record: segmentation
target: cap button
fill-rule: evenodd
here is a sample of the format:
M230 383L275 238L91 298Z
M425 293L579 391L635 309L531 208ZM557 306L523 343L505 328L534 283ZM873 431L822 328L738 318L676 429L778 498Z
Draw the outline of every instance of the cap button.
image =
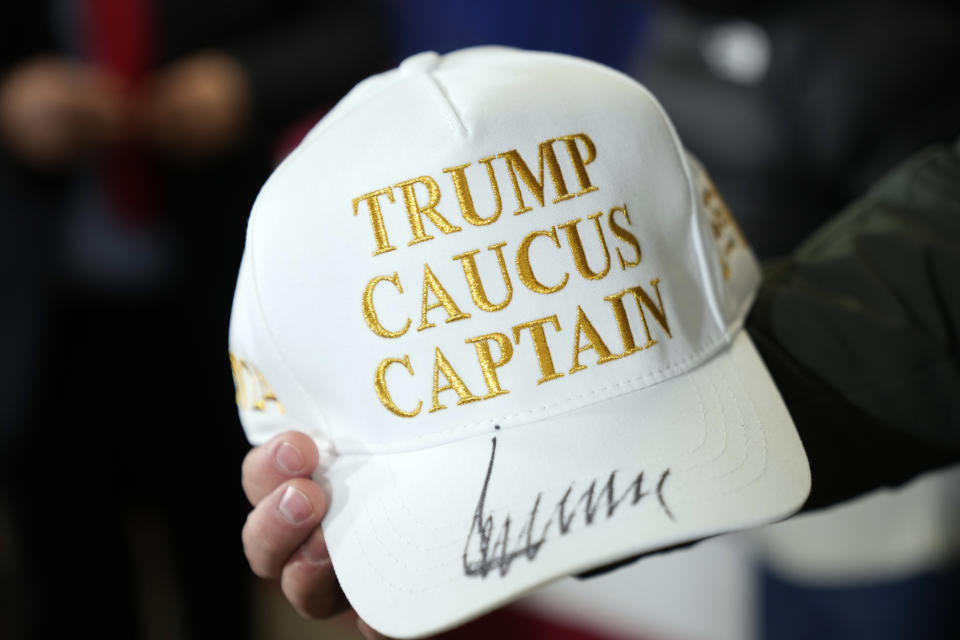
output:
M437 52L431 51L426 51L411 56L402 61L399 67L400 71L405 74L427 73L433 70L439 63L440 57Z

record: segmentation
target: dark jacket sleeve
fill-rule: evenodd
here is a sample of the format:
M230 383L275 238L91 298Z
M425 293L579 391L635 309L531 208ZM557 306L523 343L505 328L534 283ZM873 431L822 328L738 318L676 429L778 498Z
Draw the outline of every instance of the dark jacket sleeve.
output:
M779 387L792 414L810 460L814 488L805 508L823 507L881 486L897 485L926 470L960 460L960 364L957 357L960 334L960 158L952 148L927 149L899 167L863 197L834 218L787 259L768 266L759 296L747 324L749 331Z

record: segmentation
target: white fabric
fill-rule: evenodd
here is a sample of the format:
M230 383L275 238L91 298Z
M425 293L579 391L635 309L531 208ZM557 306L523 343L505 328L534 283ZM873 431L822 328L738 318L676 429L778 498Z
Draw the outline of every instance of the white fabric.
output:
M408 637L432 633L468 619L550 579L647 550L782 518L800 506L809 489L809 471L789 415L741 326L759 281L757 263L701 167L688 159L664 112L647 91L627 77L594 63L565 56L483 47L441 56L424 53L358 86L311 132L264 186L251 215L231 325L231 350L239 375L241 421L254 444L290 427L310 433L334 459L326 474L333 500L323 526L335 569L348 598L363 618L386 635ZM579 514L564 535L554 526L534 554L530 546L501 573L487 549L486 570L470 571L470 558L482 557L476 532L467 540L495 433L499 446L484 513L498 523L511 512L510 549L533 500L555 506L569 486L572 502L595 479L595 498L616 468L616 492L643 471L645 497L583 527ZM493 247L500 245L512 292L509 303L495 311L474 302L462 255L472 250L489 305L502 303L508 294ZM470 224L458 201L453 172L463 168L478 217L491 217L499 193L502 212L486 224ZM543 188L542 206L514 163L517 153ZM434 210L459 232L416 210L430 203L429 177L438 187ZM428 267L461 314L439 305L436 285L426 286ZM546 346L535 346L535 332L520 325L553 316L543 327ZM370 194L377 191L386 237L377 233ZM579 231L587 266L575 264L572 229ZM494 334L487 359L471 339ZM410 180L416 201L410 213L402 184ZM522 274L526 254L538 285ZM415 219L433 239L415 236ZM529 210L520 213L514 182ZM492 189L486 165L492 168L499 191ZM543 361L549 350L554 375Z

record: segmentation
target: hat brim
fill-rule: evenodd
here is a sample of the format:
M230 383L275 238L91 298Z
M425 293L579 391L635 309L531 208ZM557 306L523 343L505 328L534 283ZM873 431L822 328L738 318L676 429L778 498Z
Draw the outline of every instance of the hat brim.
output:
M504 604L549 581L673 545L776 521L798 510L809 492L810 476L805 454L787 409L746 331L739 331L730 346L694 370L655 385L530 424L492 431L487 435L405 453L339 456L325 473L332 501L322 526L334 568L346 596L360 617L381 633L398 638L418 637L446 630Z

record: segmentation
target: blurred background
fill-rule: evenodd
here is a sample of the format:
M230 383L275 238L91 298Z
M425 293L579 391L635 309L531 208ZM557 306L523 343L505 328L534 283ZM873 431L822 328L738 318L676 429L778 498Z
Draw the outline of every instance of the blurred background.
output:
M0 387L0 639L64 638L84 631L105 638L358 638L348 614L323 623L300 620L273 585L254 579L243 558L239 535L247 509L239 484L240 462L247 448L236 414L226 349L228 316L249 207L272 168L354 83L419 51L499 44L571 53L603 62L638 78L663 102L687 147L705 163L761 259L780 257L897 163L931 143L952 143L960 133L960 21L956 1L680 2L625 0L378 0L338 2L295 0L42 0L7 4L0 26ZM960 638L959 472L952 468L850 503L758 531L721 537L589 580L567 579L448 635L453 638L516 637L681 640L804 638Z

